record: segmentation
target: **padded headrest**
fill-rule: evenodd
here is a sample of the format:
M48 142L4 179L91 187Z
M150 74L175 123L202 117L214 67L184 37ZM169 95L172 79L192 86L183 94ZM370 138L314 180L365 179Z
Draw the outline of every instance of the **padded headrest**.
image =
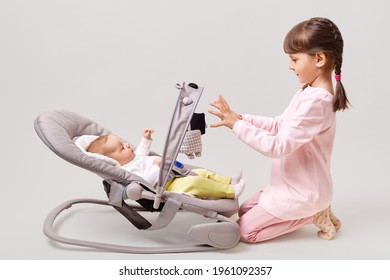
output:
M63 159L75 165L93 172L104 179L111 179L123 183L128 183L134 180L139 180L138 176L132 174L118 166L109 163L90 156L83 152L74 142L82 135L95 135L110 134L112 132L93 121L76 113L64 110L57 111L49 111L41 113L34 121L34 128L41 140L56 154Z

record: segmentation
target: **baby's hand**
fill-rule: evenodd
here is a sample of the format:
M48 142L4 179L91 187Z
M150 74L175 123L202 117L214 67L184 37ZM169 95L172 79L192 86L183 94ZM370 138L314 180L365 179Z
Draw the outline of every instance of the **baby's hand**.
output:
M160 168L161 162L161 157L156 157L153 163L155 165L159 166Z
M143 136L145 139L152 140L152 135L155 131L152 129L146 128L145 130L144 128L144 132Z

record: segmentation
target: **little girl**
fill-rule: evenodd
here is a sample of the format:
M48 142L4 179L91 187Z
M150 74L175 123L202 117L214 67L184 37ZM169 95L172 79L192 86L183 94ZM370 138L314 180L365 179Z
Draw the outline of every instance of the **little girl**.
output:
M330 164L336 126L336 112L348 108L349 103L341 79L343 40L340 31L333 22L325 18L313 18L298 24L289 31L284 40L284 52L290 56L290 68L297 76L299 81L303 86L294 96L290 104L280 116L273 118L250 115L240 115L231 110L228 104L222 96L210 104L220 111L208 110L221 120L210 127L225 126L232 129L233 133L246 144L262 154L272 158L271 178L269 185L255 194L240 206L238 223L241 231L241 239L246 242L254 243L268 240L293 231L307 224L313 223L320 228L319 237L329 240L333 238L341 225L340 221L334 216L330 208L333 192L333 186L330 171ZM336 83L334 91L332 80L333 70Z

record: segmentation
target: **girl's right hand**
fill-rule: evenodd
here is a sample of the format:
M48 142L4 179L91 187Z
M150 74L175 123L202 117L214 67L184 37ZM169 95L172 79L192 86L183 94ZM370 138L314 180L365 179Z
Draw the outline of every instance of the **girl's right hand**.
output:
M234 125L238 120L242 120L242 116L234 112L230 109L230 107L224 98L220 95L217 101L210 103L210 105L218 109L220 111L218 112L211 110L208 111L209 113L218 117L221 121L217 123L209 125L213 128L216 127L225 126L232 129Z

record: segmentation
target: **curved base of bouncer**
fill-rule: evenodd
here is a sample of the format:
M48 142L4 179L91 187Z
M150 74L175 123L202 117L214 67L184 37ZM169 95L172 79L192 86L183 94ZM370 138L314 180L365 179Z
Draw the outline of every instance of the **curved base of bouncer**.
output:
M45 219L43 230L44 234L50 239L59 243L96 249L113 252L147 254L175 253L190 252L207 251L219 249L228 249L233 247L239 242L240 236L239 227L234 221L222 216L222 222L202 224L192 226L188 233L191 237L203 243L202 244L180 245L172 245L168 247L142 247L121 245L81 240L61 236L54 232L53 228L55 220L60 213L76 204L83 204L87 203L92 204L97 204L111 206L107 201L87 198L86 199L81 198L67 201L54 208Z

